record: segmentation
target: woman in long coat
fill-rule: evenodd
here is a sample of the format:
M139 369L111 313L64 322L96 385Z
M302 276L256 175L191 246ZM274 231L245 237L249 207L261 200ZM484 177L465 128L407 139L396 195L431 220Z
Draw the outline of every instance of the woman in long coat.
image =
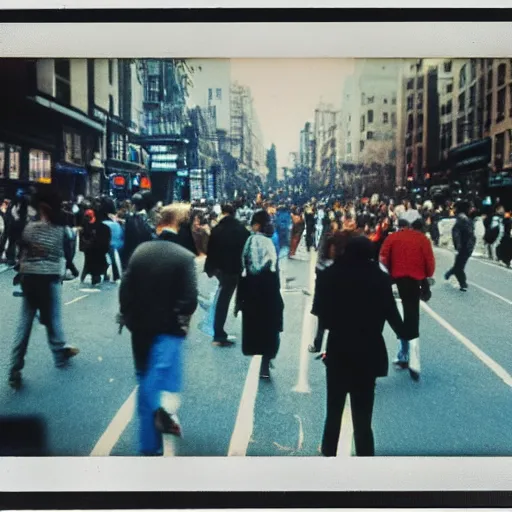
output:
M390 278L378 267L372 242L365 237L353 236L346 247L343 255L325 270L317 292L317 312L319 319L329 331L325 361L327 369L327 414L322 445L322 455L327 456L336 456L342 416L347 395L350 394L356 452L357 456L374 456L374 442L371 424L373 411L376 379L387 375L389 365L386 347L382 333L386 320L399 338L403 337L403 324L393 296Z
M283 330L283 319L284 303L280 292L279 279L277 268L277 253L270 234L271 219L267 211L261 210L254 214L251 223L253 233L246 242L242 255L243 274L238 287L236 313L242 311L242 350L244 355L263 355L260 373L261 378L270 378L270 361L276 357L279 348L280 334Z

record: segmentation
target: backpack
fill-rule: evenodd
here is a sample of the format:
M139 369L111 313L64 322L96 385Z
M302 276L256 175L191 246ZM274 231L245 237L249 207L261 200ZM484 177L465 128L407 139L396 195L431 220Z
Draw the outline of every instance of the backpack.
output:
M494 227L486 230L484 237L484 242L490 245L494 244L499 236L500 230L499 225Z

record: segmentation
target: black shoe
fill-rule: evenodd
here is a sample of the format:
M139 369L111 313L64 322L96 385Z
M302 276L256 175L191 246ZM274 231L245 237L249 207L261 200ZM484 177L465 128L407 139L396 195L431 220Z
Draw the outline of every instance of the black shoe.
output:
M69 360L79 354L80 350L78 348L74 347L67 347L62 350L62 358L56 365L57 368L65 368Z
M460 291L463 292L467 292L468 289L466 285L465 287L460 287Z
M173 418L173 417L162 408L159 408L155 413L155 425L157 430L163 434L170 434L181 438L182 434L180 425Z
M213 342L211 343L215 346L222 347L232 347L235 343L235 338L231 336L226 337L228 338L214 338Z
M11 373L9 379L9 385L12 389L17 390L19 390L22 386L22 379L21 372L17 371Z
M409 364L407 361L403 361L397 360L393 362L393 366L398 370L404 370L409 369Z
M417 372L411 369L409 369L409 373L412 380L416 382L420 380L420 373Z

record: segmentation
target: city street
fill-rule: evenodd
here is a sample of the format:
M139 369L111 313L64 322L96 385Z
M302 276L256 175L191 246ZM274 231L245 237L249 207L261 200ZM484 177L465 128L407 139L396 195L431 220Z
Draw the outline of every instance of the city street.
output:
M453 263L453 253L436 249L437 267L432 300L421 308L422 380L415 384L406 373L390 369L389 377L378 380L373 424L377 456L512 456L512 334L512 271L474 258L467 264L469 291L462 295L455 283L444 281L443 274ZM285 277L295 278L283 292L285 303L285 328L271 381L259 381L259 358L243 357L239 342L233 348L213 348L210 336L198 329L207 314L201 306L195 313L185 353L186 379L179 417L185 437L166 442L166 456L318 456L325 414L325 373L323 364L307 351L317 321L309 314L312 296L303 292L312 289L314 267L303 247L296 260L283 260ZM117 284L103 284L98 292L73 280L63 284L64 326L68 341L82 350L66 371L54 367L44 328L35 323L23 374L25 387L16 393L7 386L8 359L21 299L12 296L12 270L0 273L1 376L0 389L0 409L2 416L40 414L46 420L50 455L79 456L95 455L130 456L137 455L137 420L133 414L136 383L128 331L119 335L115 317L118 310ZM346 407L337 456L352 455L352 435L349 411ZM216 285L203 274L200 278L200 294L208 298ZM229 313L228 333L240 337L240 320ZM390 360L395 356L396 340L388 327L385 333Z

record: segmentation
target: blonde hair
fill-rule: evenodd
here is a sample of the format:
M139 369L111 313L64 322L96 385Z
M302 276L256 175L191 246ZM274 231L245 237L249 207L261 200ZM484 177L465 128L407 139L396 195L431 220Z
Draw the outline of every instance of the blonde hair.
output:
M191 209L191 205L187 203L174 203L164 207L158 212L158 226L166 226L174 224L180 224L188 219L190 214Z

